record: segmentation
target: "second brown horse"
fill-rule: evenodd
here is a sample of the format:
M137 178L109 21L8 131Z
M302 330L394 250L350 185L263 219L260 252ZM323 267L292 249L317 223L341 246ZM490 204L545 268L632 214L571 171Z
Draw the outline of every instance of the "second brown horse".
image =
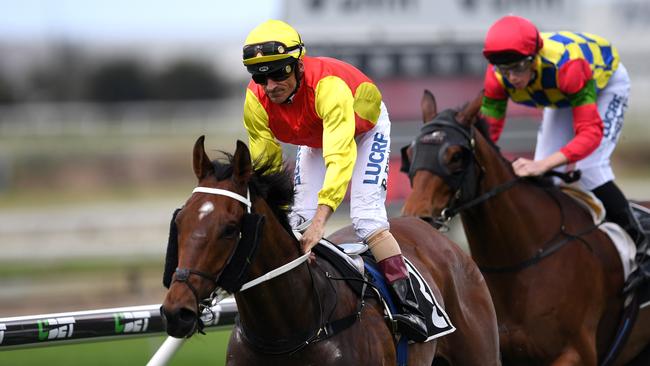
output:
M623 273L621 261L609 237L595 227L590 215L570 198L551 185L547 186L516 178L510 164L480 129L482 122L477 117L481 96L460 111L448 110L438 113L433 94L425 92L422 102L424 126L433 125L408 149L411 157L414 149L421 155L425 149L432 149L429 158L418 163L420 167L411 167L410 176L413 189L403 209L403 215L429 218L448 216L452 210L460 213L472 256L482 269L495 304L499 326L503 365L596 365L605 358L615 336L623 303L621 292ZM615 364L649 365L650 313L647 309L640 312L625 347L616 359Z

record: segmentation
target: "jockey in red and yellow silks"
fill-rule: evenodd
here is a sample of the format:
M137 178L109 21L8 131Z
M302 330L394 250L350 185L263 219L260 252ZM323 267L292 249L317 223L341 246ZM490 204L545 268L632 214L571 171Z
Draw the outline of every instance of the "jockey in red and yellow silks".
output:
M317 58L305 56L302 60L305 71L301 79L301 84L289 103L275 104L266 96L262 86L252 81L248 85L244 115L245 126L249 133L250 147L253 156L262 156L271 160L278 169L282 161L281 147L276 140L290 144L322 149L327 170L322 188L318 194L318 203L327 205L335 210L343 199L352 175L357 152L354 137L369 131L374 127L379 117L382 100L380 91L370 79L350 65L332 58Z
M489 62L484 81L484 95L481 112L489 124L491 137L496 143L504 127L508 99L527 106L544 108L544 116L538 135L534 160L519 158L512 164L516 175L523 176L538 175L572 162L582 171L581 186L593 192L605 205L608 219L617 223L627 230L637 245L637 260L640 268L629 277L625 290L629 291L650 276L650 262L647 258L648 242L625 197L616 184L609 160L618 140L629 93L630 81L626 70L620 61L618 51L606 39L590 33L562 32L540 33L529 20L516 16L505 16L493 24L486 36L483 53Z
M288 24L274 19L261 24L249 33L243 49L243 61L253 78L247 87L244 109L244 125L248 133L251 154L254 162L269 164L278 170L283 162L280 142L298 145L294 178L295 195L290 220L295 229L307 220L308 225L301 238L302 251L307 252L323 237L325 223L344 198L349 184L351 189L350 215L356 234L367 243L378 263L379 267L394 291L401 313L394 316L400 333L415 341L427 340L425 320L419 309L413 288L398 243L390 232L385 205L388 164L390 145L390 121L379 90L367 76L349 64L330 58L305 56L306 51L299 34Z

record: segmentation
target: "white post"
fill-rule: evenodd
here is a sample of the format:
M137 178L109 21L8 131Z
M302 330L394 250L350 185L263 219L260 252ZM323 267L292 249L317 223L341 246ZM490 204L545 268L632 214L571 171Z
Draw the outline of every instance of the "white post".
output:
M153 356L147 364L147 366L165 366L173 356L183 344L187 338L176 338L169 336L167 338Z

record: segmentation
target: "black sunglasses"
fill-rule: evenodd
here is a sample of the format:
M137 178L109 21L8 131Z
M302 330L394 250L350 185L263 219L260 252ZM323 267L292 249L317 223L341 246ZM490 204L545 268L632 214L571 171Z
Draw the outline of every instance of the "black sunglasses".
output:
M252 74L252 78L255 83L261 85L266 85L269 79L274 80L272 81L278 82L283 81L289 78L294 67L290 67L288 71L286 66L274 71L269 73L259 74Z

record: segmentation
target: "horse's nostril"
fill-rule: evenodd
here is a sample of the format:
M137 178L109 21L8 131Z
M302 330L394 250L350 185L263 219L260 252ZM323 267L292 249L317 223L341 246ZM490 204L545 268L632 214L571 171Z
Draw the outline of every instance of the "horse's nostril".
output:
M186 308L181 308L178 315L180 321L183 322L193 322L196 318L196 314L195 312L191 310Z

